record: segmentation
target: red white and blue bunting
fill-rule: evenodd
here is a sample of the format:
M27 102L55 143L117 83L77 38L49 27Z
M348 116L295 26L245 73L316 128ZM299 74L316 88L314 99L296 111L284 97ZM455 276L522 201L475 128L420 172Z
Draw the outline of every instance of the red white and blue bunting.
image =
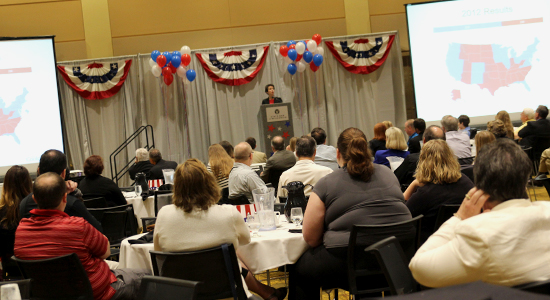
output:
M65 82L81 96L86 99L91 100L96 100L108 98L118 93L126 79L131 66L132 60L125 60L106 64L98 63L93 63L88 65L72 66L64 66L58 65L57 67L61 73Z
M373 72L379 68L384 63L388 56L390 50L395 38L395 35L387 35L381 37L344 40L325 41L327 47L340 64L351 73L360 74L368 74Z
M204 69L210 78L216 82L231 86L236 86L246 84L253 80L262 67L268 52L269 46L265 46L248 50L213 53L197 53L195 54Z

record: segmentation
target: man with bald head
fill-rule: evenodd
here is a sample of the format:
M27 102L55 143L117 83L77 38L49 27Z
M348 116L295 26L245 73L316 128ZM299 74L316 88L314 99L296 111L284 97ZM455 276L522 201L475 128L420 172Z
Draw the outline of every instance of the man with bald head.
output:
M267 183L275 181L278 183L278 178L271 178L274 180L270 180L270 174L272 177L277 175L277 173L280 178L280 174L294 166L296 163L296 157L293 152L289 151L285 149L284 140L281 136L274 136L271 141L271 146L273 154L267 161L264 170L261 175L261 178Z
M229 199L237 199L245 195L253 204L252 194L252 190L259 188L267 188L264 182L250 166L253 158L253 152L251 146L245 142L241 142L235 146L234 151L235 161L234 166L229 175L228 183L229 187Z
M394 171L394 173L398 179L400 184L408 185L414 180L414 176L416 169L419 160L420 152L416 153L412 153L406 157L402 164ZM439 126L433 125L427 128L424 132L423 137L423 142L424 144L431 140L437 139L446 140L446 136L442 129Z

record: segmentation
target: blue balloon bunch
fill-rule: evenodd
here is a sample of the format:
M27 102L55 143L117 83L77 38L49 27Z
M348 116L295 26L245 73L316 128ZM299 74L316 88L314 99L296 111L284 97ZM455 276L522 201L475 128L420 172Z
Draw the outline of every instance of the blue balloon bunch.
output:
M287 70L292 76L297 72L303 72L308 64L313 72L317 71L323 60L324 49L320 46L321 40L321 35L315 34L311 40L306 41L302 40L297 42L293 40L288 41L286 45L280 46L279 52L284 57L286 62L288 63Z

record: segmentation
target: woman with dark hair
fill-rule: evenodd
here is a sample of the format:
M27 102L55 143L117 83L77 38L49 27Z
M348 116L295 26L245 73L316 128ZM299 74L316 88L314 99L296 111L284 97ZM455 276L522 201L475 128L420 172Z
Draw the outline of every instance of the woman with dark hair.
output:
M311 248L301 256L295 266L297 299L319 299L319 288L327 284L343 286L347 286L347 251L350 232L354 225L379 225L395 223L411 219L411 214L403 202L403 196L397 180L390 169L384 166L373 164L366 137L362 131L356 128L348 128L341 133L337 142L337 161L340 168L319 180L315 186L308 202L303 221L303 235L305 240Z
M118 206L127 204L127 201L117 185L111 180L101 175L104 169L103 160L99 155L92 155L85 160L84 169L85 178L80 181L78 187L85 197L91 195L101 197L105 197L108 206Z
M242 216L233 205L216 205L220 197L220 190L213 175L207 170L203 163L195 159L189 159L183 164L178 166L174 175L173 204L162 207L157 216L154 233L154 247L155 251L172 252L191 251L211 248L224 244L233 244L236 250L240 245L250 244L250 234ZM276 289L265 285L256 280L251 272L243 269L242 274L248 288L259 295L264 299L277 300L283 300L286 295L286 288Z
M369 141L369 147L371 151L372 156L374 157L374 156L378 150L386 150L386 140L385 131L387 130L386 125L383 124L385 123L377 123L374 127L374 137L373 139Z
M14 246L15 234L20 218L19 213L21 200L32 192L32 181L28 171L25 167L16 165L8 170L4 178L3 187L0 199L0 256L3 262L7 262L13 254Z

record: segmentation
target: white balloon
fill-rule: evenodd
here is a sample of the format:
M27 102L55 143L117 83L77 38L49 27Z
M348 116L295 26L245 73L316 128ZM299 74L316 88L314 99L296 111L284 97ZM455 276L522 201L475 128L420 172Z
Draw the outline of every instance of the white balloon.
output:
M186 54L191 55L191 51L189 47L185 45L185 46L182 47L180 51L182 54Z
M178 76L182 78L186 78L186 68L182 65L181 65L176 69L178 70L176 72Z
M151 57L149 61L150 67L153 67L157 65L157 64Z
M305 71L306 67L306 64L304 62L300 61L297 64L298 73L299 71L300 73L304 71Z
M156 65L152 67L151 71L152 73L155 77L159 77L161 75L162 71L162 69L157 65Z
M289 56L286 56L284 57L283 58L286 64L289 64L293 62L294 61L289 58L287 57Z
M324 56L324 48L322 46L318 46L316 50L316 54L321 54L319 55Z
M297 52L297 53L301 55L302 54L305 52L306 46L303 42L298 42L296 45L295 49Z
M308 40L307 46L308 50L313 53L316 51L317 47L317 45L315 41L314 40L310 40L309 42Z

